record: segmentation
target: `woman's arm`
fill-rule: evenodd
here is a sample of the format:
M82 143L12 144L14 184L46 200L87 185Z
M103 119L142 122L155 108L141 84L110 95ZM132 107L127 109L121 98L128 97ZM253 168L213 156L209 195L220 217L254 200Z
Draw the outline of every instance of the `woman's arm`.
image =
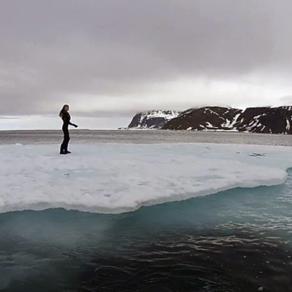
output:
M63 113L62 118L65 124L67 124L73 126L77 128L78 126L75 124L70 122L70 120L71 118L69 113L68 112L64 112L66 113Z
M69 120L69 125L71 125L75 127L76 128L79 126L75 124L70 122Z

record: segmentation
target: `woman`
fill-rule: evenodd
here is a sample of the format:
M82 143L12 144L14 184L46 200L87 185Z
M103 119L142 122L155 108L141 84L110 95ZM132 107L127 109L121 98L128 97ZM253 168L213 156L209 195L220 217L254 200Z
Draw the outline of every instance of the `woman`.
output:
M69 109L69 105L64 105L62 109L59 114L63 121L63 125L62 128L64 135L64 139L61 145L60 152L60 154L68 154L72 152L68 151L68 145L70 138L69 133L68 126L71 125L77 128L78 127L77 125L70 122L71 116L70 118Z

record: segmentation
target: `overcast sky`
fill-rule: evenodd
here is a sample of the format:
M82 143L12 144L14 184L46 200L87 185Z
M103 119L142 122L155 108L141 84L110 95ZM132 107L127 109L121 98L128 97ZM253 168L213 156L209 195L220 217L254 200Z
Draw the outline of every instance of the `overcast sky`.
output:
M5 124L13 116L22 115L54 116L65 102L71 104L71 113L80 117L84 115L88 118L127 117L137 111L152 109L183 109L203 105L226 105L242 107L251 106L292 104L292 1L284 0L107 0L0 0L0 115L5 118Z

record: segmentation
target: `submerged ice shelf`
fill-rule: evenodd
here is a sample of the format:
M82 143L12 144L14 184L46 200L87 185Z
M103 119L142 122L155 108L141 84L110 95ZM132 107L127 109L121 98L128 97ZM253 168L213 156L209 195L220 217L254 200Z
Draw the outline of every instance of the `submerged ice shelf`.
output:
M58 145L0 145L0 212L29 209L37 210L60 207L85 211L105 213L118 213L137 209L141 206L165 202L183 200L189 198L211 194L236 187L254 187L263 185L268 186L284 183L287 176L286 170L292 166L292 149L288 147L243 145L193 144L146 144L142 145L128 144L80 144L72 146L72 155L62 156L58 155Z

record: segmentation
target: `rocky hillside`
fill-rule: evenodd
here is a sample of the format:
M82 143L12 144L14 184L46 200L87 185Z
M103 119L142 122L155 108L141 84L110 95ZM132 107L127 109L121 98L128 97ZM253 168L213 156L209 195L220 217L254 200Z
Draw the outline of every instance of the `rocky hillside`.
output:
M181 113L179 116L170 120L162 127L163 129L184 130L216 130L241 131L259 133L279 133L292 134L291 124L292 116L292 106L274 107L258 107L248 108L244 110L240 109L224 107L206 107L190 109Z
M179 112L175 111L167 110L152 110L154 111L141 112L136 114L129 125L128 128L162 128L166 123L179 115Z
M237 109L220 107L205 107L201 108L190 109L181 113L177 118L173 119L163 126L164 129L189 130L204 130L208 129L217 130L219 129L224 130L228 130L232 129L238 117L241 113L241 110Z
M211 106L196 108L189 109L180 113L175 111L165 111L159 110L155 111L142 112L135 115L128 127L131 128L152 128L177 130L220 131L235 131L244 132L286 134L292 134L292 106L272 107L252 107L244 109L240 109L227 107Z

